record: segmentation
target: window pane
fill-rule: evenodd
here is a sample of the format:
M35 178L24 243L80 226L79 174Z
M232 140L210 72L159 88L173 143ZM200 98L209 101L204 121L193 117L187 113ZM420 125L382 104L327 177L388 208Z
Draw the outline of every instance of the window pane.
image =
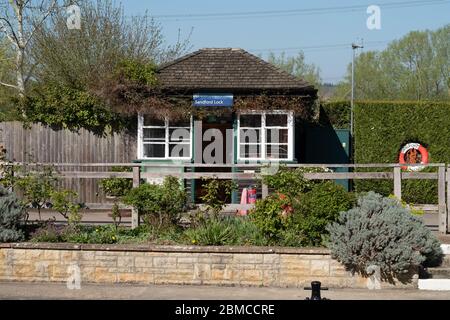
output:
M165 144L145 144L143 145L144 149L144 157L155 158L164 158L165 156Z
M173 158L190 157L190 145L188 144L170 144L169 147L169 157Z
M147 115L144 115L144 126L165 126L165 121L160 119L157 119Z
M266 146L267 154L267 158L270 159L287 159L288 157L288 146L286 145L268 145Z
M267 114L266 117L266 126L268 127L270 126L287 127L288 120L288 116L285 114Z
M260 158L260 145L240 145L240 157L243 158Z
M259 129L241 129L240 132L240 142L243 143L259 143L261 139L260 134L261 130Z
M267 129L266 134L267 143L288 143L288 129Z
M169 136L170 142L180 142L184 141L185 142L189 142L190 140L190 129L182 128L177 128L175 129L169 129Z
M261 127L261 115L257 114L255 115L240 115L240 127Z
M159 129L153 129L144 128L143 131L144 141L165 141L165 129L163 128Z
M189 127L191 126L190 121L190 119L187 119L183 120L179 120L175 121L173 120L169 120L169 127Z

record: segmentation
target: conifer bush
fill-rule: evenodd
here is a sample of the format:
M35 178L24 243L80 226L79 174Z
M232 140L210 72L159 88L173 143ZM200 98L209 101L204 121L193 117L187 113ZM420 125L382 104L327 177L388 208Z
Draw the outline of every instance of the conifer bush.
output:
M4 188L0 186L0 242L11 242L18 241L23 239L23 234L20 228L21 220L25 218L25 209L21 202L14 193L9 192Z
M408 208L403 207L398 200L384 197L374 192L369 192L359 198L357 206L341 214L337 222L330 223L327 227L330 236L328 245L334 257L352 271L367 276L367 268L373 264L380 268L382 279L391 282L395 279L408 281L408 275L420 265L431 266L440 264L442 257L442 251L438 240L417 216L412 215Z

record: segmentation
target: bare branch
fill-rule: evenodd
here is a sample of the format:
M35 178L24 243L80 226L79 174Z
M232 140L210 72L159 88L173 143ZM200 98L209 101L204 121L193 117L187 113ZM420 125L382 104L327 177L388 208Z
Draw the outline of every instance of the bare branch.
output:
M47 11L43 13L43 16L41 17L39 22L37 22L34 28L30 33L28 37L25 42L25 46L27 46L29 42L33 38L34 34L38 28L40 28L45 21L52 12L56 9L57 5L57 0L53 0L52 2L47 9ZM43 9L43 1L41 4L41 9Z
M11 43L17 46L18 46L18 39L10 22L10 21L5 18L0 17L0 30L3 31L3 32ZM8 26L10 30L10 32L8 32L7 27ZM5 21L7 25L6 27L5 25Z
M6 83L0 81L0 85L16 89L17 89L19 88L15 85L13 85Z

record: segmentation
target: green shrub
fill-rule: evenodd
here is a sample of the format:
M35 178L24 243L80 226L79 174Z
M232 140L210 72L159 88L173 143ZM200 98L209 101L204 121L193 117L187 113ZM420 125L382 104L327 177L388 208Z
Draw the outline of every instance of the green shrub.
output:
M262 182L279 193L287 196L293 198L302 193L309 190L315 184L319 182L316 180L308 180L303 177L305 173L323 172L326 171L322 168L296 168L294 169L281 165L275 174L263 175Z
M143 184L138 187L131 190L123 197L123 202L128 205L130 205L139 210L142 214L147 216L145 220L149 223L160 227L164 224L172 224L176 222L179 217L180 213L184 211L186 207L187 196L179 180L173 177L166 177L162 185L152 184Z
M327 228L330 234L329 248L331 249L333 257L337 259L351 270L367 276L367 267L375 265L380 268L382 279L391 281L395 278L406 281L410 271L421 264L428 266L439 264L442 257L442 252L439 242L426 227L420 219L412 215L408 209L401 206L399 202L394 199L386 198L373 192L369 193L359 198L357 207L341 213L338 221L330 224Z
M57 225L50 221L49 221L39 228L33 233L31 235L31 242L42 242L57 243L66 241L65 236L66 230L66 226Z
M103 244L113 244L118 242L119 235L117 231L114 226L109 225L107 226L101 226L77 228L78 229L71 228L67 228L63 234L63 238L64 242L73 243Z
M38 211L39 220L41 220L41 211L49 202L52 194L55 190L55 186L58 181L54 167L49 165L37 166L29 166L25 165L19 167L19 172L22 176L16 180L14 186L18 188L18 190L22 192L23 196L23 201L26 207L36 208Z
M233 231L234 237L234 242L229 245L241 245L264 246L269 244L269 243L262 233L252 220L247 217L227 217L226 223L230 226Z
M7 190L0 186L0 242L11 242L18 241L23 239L23 233L20 229L20 225L26 214L25 209L21 202L14 193L7 192Z
M338 185L332 181L328 181L314 185L310 191L298 196L293 206L293 213L289 228L295 230L298 234L299 245L306 246L316 246L322 244L323 237L327 235L326 226L331 222L337 220L341 212L346 211L353 207L356 202L355 196L351 193L349 193L340 185Z
M290 203L288 199L272 195L264 199L256 200L255 208L251 210L249 215L251 219L265 237L272 242L276 242L280 236L280 232L286 229L289 223L289 217L284 215L283 214L283 209Z
M222 211L226 204L225 200L220 196L224 195L229 196L233 190L237 189L237 185L232 181L226 180L220 180L216 178L211 179L202 179L207 182L203 186L205 193L201 198L202 202L206 205L206 212L212 214L217 215Z
M189 244L204 245L266 245L267 243L266 239L253 222L249 219L245 217L216 217L214 216L207 219L197 227L186 230L185 233L187 240Z
M230 244L233 240L234 236L232 228L228 224L223 223L222 219L215 217L209 219L202 225L194 229L190 229L185 232L192 244L205 245L225 245Z
M132 189L132 180L125 178L109 178L100 180L100 186L106 195L113 197L120 197L125 195L128 191ZM128 172L132 171L132 168L128 167L114 167L110 170L113 172Z
M82 216L80 212L81 208L80 204L74 202L74 199L79 195L75 192L70 190L63 190L61 191L55 191L51 192L50 196L51 196L52 209L56 211L62 215L67 220L70 225L77 226L81 222Z

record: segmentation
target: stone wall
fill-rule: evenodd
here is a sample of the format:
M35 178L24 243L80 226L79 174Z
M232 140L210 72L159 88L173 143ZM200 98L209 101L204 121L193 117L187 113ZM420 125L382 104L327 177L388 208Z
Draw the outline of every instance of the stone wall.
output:
M321 281L323 285L333 288L367 288L369 280L347 272L341 264L331 259L329 250L323 249L272 248L264 247L209 247L117 245L32 244L28 243L20 244L0 244L0 281L65 282L79 270L82 282L97 283L179 284L202 285L300 287L309 286L311 281L316 280ZM413 282L406 284L382 284L383 287L402 287L417 288L417 276L413 276Z

